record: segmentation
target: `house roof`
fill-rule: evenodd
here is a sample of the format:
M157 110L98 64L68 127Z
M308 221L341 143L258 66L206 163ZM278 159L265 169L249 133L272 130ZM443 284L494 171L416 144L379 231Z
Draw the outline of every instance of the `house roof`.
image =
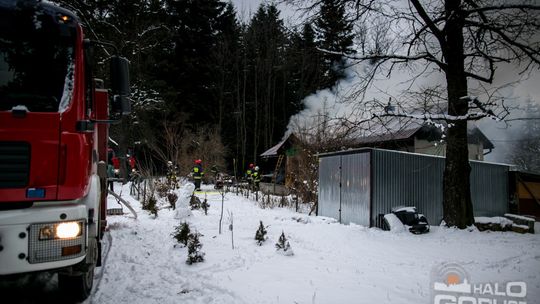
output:
M357 138L355 141L356 143L363 144L383 142L391 141L408 139L415 135L422 126L417 126L410 128L397 130L393 131L389 130L388 132L381 134L375 134L363 137Z
M291 133L289 133L283 140L274 146L267 150L261 154L259 155L262 157L271 157L276 156L278 155L281 148L287 146L286 144L291 140L297 138Z
M411 139L415 136L419 136L428 137L430 141L436 140L441 138L442 132L439 128L431 124L411 118L391 117L389 120L372 123L366 136L360 136L355 139L355 143L360 145L378 143ZM486 149L493 149L494 147L493 143L484 135L482 131L472 124L469 124L467 130L469 143L482 143L485 150Z
M277 144L261 154L260 156L263 157L267 157L276 156L278 153L279 148L285 143L285 141L281 141L281 142Z

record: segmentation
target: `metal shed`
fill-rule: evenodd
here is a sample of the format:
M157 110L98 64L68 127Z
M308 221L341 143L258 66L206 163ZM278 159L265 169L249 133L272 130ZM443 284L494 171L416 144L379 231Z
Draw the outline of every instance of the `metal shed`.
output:
M345 224L354 223L361 225L382 227L382 216L398 206L414 206L429 219L430 224L439 224L443 217L443 175L445 158L436 156L370 148L321 154L319 165L319 192L318 215L334 218ZM471 193L475 216L497 216L508 212L508 177L509 165L471 161Z

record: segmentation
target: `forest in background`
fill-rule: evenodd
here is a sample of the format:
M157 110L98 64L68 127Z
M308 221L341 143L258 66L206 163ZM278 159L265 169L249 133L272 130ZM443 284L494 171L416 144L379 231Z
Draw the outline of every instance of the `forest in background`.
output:
M257 162L259 154L279 142L284 135L291 116L303 109L303 98L319 90L331 88L336 82L345 77L345 62L341 55L321 52L320 48L343 54L352 54L353 35L352 26L346 21L344 8L333 1L324 1L315 21L292 28L286 27L275 4L262 4L248 21L240 21L234 6L229 2L214 0L180 1L164 0L106 1L102 0L74 1L54 1L76 12L86 28L87 38L111 42L118 46L118 53L130 60L133 109L131 117L111 128L111 137L120 144L118 153L122 156L131 151L159 172L168 159L178 163L182 172L189 170L193 159L202 158L208 166L215 165L232 173L233 158L240 172L251 162ZM107 67L102 64L112 52L96 46L94 62L99 66L97 75L106 75Z

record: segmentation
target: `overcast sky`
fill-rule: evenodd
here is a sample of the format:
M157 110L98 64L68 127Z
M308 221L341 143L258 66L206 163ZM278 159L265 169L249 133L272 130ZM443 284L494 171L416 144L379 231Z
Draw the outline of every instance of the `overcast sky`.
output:
M240 20L248 20L256 11L261 3L271 3L277 1L265 0L231 0L234 5L235 6ZM280 9L282 17L287 25L296 23L294 22L295 10L287 5L279 4L277 9Z
M233 3L236 8L239 15L242 16L246 15L248 16L252 14L256 11L257 7L262 3L262 0L232 0Z

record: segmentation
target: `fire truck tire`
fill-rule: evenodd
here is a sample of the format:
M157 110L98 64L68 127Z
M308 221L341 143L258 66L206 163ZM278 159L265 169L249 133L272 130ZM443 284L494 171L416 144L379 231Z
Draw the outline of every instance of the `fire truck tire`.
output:
M69 299L74 301L81 302L90 296L93 287L94 275L94 270L96 265L95 260L93 264L88 264L84 261L82 267L77 267L77 271L76 274L70 274L58 273L58 281L59 287L62 291ZM98 250L97 240L96 242L95 238L93 241L90 241L90 250ZM97 256L98 252L95 252L93 256Z
M93 285L94 269L92 266L88 271L78 275L72 276L74 275L58 274L58 280L59 286L62 291L69 299L74 301L81 302L85 300L90 295Z

